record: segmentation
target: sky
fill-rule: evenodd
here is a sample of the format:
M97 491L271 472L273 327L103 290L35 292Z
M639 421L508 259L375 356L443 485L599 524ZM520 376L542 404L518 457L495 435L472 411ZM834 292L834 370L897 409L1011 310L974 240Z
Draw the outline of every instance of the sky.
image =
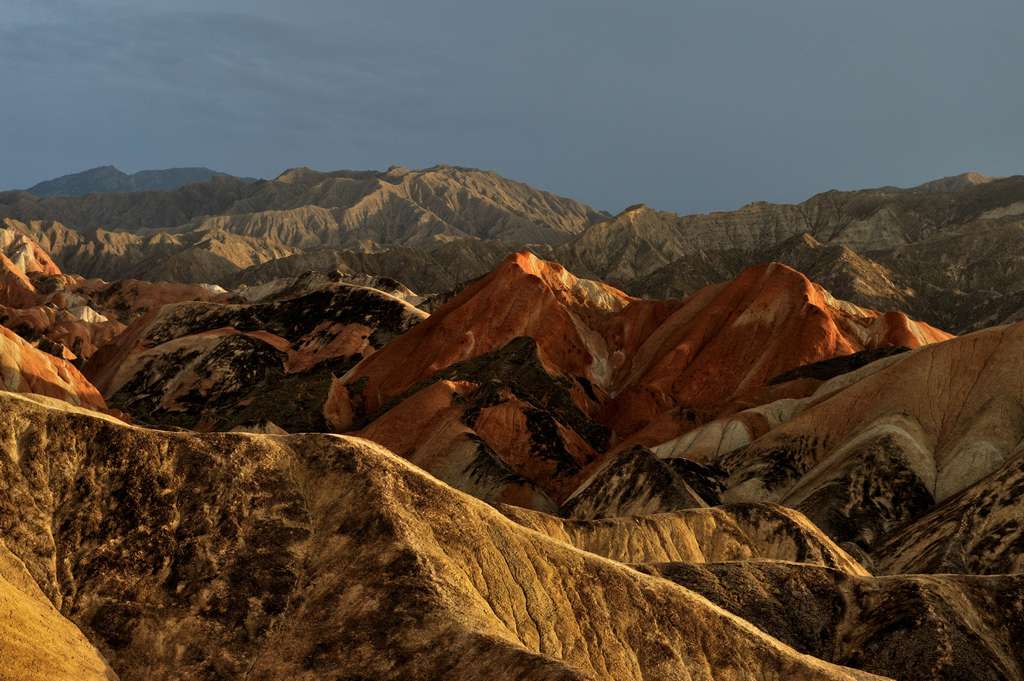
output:
M130 173L141 169L202 165L234 174L269 178L300 164L322 170L429 166L441 163L485 168L615 213L635 202L684 213L731 209L755 200L797 201L821 191L888 185L906 186L972 169L994 175L1024 174L1024 4L1018 0L861 0L856 2L825 0L622 0L501 0L0 0L0 188L20 188L60 175L110 163Z

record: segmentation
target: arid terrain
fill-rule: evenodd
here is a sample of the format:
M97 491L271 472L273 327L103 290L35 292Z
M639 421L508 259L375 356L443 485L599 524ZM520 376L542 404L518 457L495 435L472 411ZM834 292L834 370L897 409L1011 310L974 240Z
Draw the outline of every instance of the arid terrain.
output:
M825 192L796 205L753 203L731 212L681 216L637 205L613 215L487 171L438 165L432 168L321 172L299 167L264 181L187 168L127 175L107 166L0 196L0 680L405 680L452 679L787 681L791 680L1024 681L1024 179L967 173L911 187Z

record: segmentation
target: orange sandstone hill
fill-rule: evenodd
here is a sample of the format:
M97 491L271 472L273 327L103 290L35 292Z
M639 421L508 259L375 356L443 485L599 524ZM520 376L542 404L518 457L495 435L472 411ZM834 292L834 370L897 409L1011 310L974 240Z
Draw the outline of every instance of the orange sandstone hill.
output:
M70 295L58 290L57 282L78 284L81 278L65 276L43 249L30 236L4 226L0 231L0 322L34 344L58 356L72 361L89 355L123 330L124 325L101 314L87 304L87 300L79 295Z
M895 311L880 313L839 300L795 270L776 262L749 268L733 281L704 288L691 296L641 346L610 407L610 423L623 437L647 427L648 432L634 439L649 444L665 440L662 436L709 413L718 413L735 403L764 400L755 393L763 390L772 378L794 368L834 357L885 347L914 348L952 338L949 334Z
M6 327L0 326L0 389L16 392L33 393L55 397L75 405L102 410L107 406L97 389L68 361L38 350Z
M37 273L51 275L58 275L62 273L60 269L45 249L27 233L14 229L4 221L4 226L0 228L0 252L13 263L16 268L26 274Z
M378 441L450 482L483 498L551 509L574 488L582 471L611 445L610 431L596 420L630 354L674 308L676 303L637 300L599 282L577 278L562 267L525 252L508 257L494 272L471 284L419 325L352 369L334 385L324 410L329 424L339 431L359 430L360 435Z
M35 304L38 299L37 290L25 272L4 254L0 252L0 300L6 305L19 308Z
M509 257L490 274L474 282L438 310L418 328L391 343L387 350L361 363L336 387L331 417L333 425L344 430L361 417L381 407L382 403L452 364L498 350L517 337L529 337L535 340L540 360L546 370L580 378L605 391L612 390L614 374L626 360L623 347L650 333L675 305L636 300L610 286L595 281L579 279L555 263L543 261L527 251ZM625 330L614 323L635 316L637 328ZM644 308L642 315L625 309L634 305Z
M26 307L39 303L40 295L31 279L31 275L50 275L59 276L63 273L42 247L26 233L7 226L0 226L0 304L15 307Z
M354 367L335 383L325 407L326 420L337 432L355 432L381 443L454 484L486 498L518 503L543 497L557 505L563 501L604 453L631 443L657 444L744 404L770 400L777 390L768 384L773 377L809 363L879 348L919 347L951 336L896 312L880 313L837 300L796 271L775 263L752 267L732 282L711 286L680 302L635 299L608 285L576 277L562 267L523 251L507 258L490 274L472 283L422 323Z

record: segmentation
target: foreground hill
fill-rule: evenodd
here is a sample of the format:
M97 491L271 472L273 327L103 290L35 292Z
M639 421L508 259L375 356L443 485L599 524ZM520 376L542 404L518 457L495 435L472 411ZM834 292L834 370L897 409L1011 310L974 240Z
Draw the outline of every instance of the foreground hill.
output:
M321 435L204 434L147 430L49 399L0 393L0 597L9 615L0 626L0 648L8 679L107 679L304 678L683 679L877 679L1022 679L1020 577L902 576L874 577L798 512L767 504L740 504L629 518L567 520L510 506L493 507L454 490L374 444L355 438Z
M318 435L288 437L148 431L50 402L1 394L0 504L5 544L45 597L92 641L121 679L296 678L690 679L843 680L879 678L803 655L682 587L524 528L484 503L450 489L381 448L361 440ZM58 651L31 637L24 645L0 642L22 670L52 664ZM73 636L75 627L61 622L81 663L77 678L109 678L91 647ZM21 601L32 597L32 584L21 578Z
M70 679L114 681L117 677L101 655L75 625L66 619L40 589L22 561L0 541L0 605L5 613L0 623L0 657L3 661L3 678L15 681L49 681L57 679Z
M1023 678L1017 642L1024 633L1024 576L1019 574L988 577L953 575L903 575L895 577L859 576L820 566L772 562L735 562L704 565L677 562L643 566L644 571L683 585L801 651L824 659L903 680L962 679L997 681Z

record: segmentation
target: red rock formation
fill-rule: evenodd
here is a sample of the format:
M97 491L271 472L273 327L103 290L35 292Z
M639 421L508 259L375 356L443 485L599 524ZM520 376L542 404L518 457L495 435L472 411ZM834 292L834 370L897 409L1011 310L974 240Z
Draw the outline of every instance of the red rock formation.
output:
M659 417L681 406L698 414L718 414L762 389L772 377L805 364L866 349L890 346L918 347L953 337L949 334L895 312L880 313L837 300L797 271L776 262L749 268L731 282L710 286L694 294L646 340L633 358L631 370L606 412L609 425L622 437L637 432ZM665 440L656 438L644 444L652 444Z
M329 424L340 433L353 431L381 443L462 488L479 486L470 473L482 450L514 474L534 484L560 503L607 451L620 451L635 444L656 445L725 413L785 397L803 397L819 383L809 379L768 386L773 377L806 364L867 349L891 346L918 347L951 336L896 312L882 314L840 301L796 271L775 262L751 268L732 282L707 287L684 301L649 301L634 299L602 283L577 278L555 263L546 262L527 252L508 257L494 272L468 286L418 326L363 361L334 383L324 411ZM522 348L511 351L514 339L526 336L535 342L538 371ZM484 445L484 450L456 444L466 438ZM507 491L503 487L488 498L500 500Z
M25 273L19 268L4 254L0 252L0 304L15 307L25 307L37 304L40 298L34 285Z
M115 320L108 320L86 306L64 309L51 305L38 305L33 307L13 308L0 305L0 322L24 338L44 338L61 347L64 359L73 360L78 358L87 359L99 348L110 342L126 329L125 325Z
M545 262L527 251L508 256L492 273L475 282L435 312L429 319L390 344L386 349L361 363L337 387L331 403L339 413L372 413L388 400L450 365L500 349L516 337L529 336L536 341L543 366L551 373L584 378L599 389L608 391L627 360L630 352L671 310L671 304L637 300L606 284L575 277L557 263ZM360 383L359 405L354 409L341 403L354 399L347 387ZM352 424L336 419L334 427L346 431Z
M0 326L0 388L15 392L34 393L58 398L73 404L98 410L105 410L105 402L96 388L69 362L38 350L6 327Z
M98 310L109 316L125 323L129 323L147 312L168 304L193 301L210 302L236 302L231 296L218 287L170 282L153 282L129 279L109 283L96 279L85 279L74 277L74 281L65 289L69 294L81 296L86 299Z
M218 287L173 283L159 283L130 280L111 283L63 273L46 251L14 222L8 220L0 229L0 323L34 343L44 340L48 343L47 349L67 359L87 359L98 349L124 330L125 324L149 310L171 302L224 299L229 296Z

